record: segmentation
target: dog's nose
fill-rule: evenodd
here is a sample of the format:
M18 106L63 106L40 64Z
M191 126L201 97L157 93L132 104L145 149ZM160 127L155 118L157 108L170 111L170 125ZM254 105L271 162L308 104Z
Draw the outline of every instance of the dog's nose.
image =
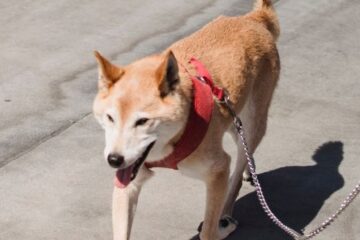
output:
M111 153L109 154L107 159L110 166L114 168L118 168L122 165L124 161L124 157L118 154L114 153Z

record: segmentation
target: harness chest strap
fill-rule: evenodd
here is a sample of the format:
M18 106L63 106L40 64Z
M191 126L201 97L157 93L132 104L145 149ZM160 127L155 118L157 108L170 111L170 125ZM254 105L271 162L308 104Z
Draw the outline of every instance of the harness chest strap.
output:
M192 57L189 62L194 66L198 76L189 75L193 84L193 100L186 127L179 141L174 145L174 149L172 153L166 157L164 159L152 162L145 162L145 166L149 168L158 167L162 167L174 169L178 169L177 167L178 163L190 155L201 143L208 129L211 119L214 107L214 97L221 101L224 96L224 89L215 86L210 74L203 64L198 60Z

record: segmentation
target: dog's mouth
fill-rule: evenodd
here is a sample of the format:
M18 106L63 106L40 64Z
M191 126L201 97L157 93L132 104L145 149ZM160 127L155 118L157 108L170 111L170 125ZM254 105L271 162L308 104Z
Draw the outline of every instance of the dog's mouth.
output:
M143 153L140 158L139 158L131 165L123 169L119 169L116 171L115 184L117 187L121 188L125 188L132 180L136 178L139 169L144 162L147 156L154 145L155 141L151 143L147 146L147 147Z

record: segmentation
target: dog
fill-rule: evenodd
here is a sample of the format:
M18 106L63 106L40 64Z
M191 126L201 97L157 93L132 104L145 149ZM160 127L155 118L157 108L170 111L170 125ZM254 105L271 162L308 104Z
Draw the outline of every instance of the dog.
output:
M206 185L206 212L199 237L203 240L225 239L236 227L236 223L231 218L235 200L242 185L242 181L250 177L243 148L236 132L231 123L233 119L220 102L216 102L212 95L205 104L211 105L210 118L200 120L200 124L187 128L194 112L195 91L200 94L197 101L204 102L201 89L194 89L199 83L191 77L197 75L196 68L188 61L192 57L199 59L195 64L203 64L217 87L225 89L236 112L243 122L250 152L254 153L265 133L269 106L279 77L280 63L276 42L279 35L279 24L271 0L257 0L252 11L244 16L229 17L221 16L211 22L198 31L187 37L176 42L161 53L145 57L126 66L117 66L95 51L99 71L98 92L93 105L94 116L105 130L106 146L104 152L105 158L112 167L117 168L116 172L112 211L114 240L125 240L130 238L131 228L140 191L144 182L153 175L152 166L160 166L158 161L183 150L188 153L173 164L163 166L178 169L184 175L204 181ZM230 178L230 156L222 149L222 138L227 131L232 135L238 146L238 153L235 169ZM179 142L191 148L176 150Z

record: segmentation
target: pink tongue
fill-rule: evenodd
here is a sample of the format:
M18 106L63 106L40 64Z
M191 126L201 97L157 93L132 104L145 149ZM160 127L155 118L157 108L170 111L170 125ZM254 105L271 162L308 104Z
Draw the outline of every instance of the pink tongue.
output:
M134 166L134 164L124 169L121 169L117 170L116 175L114 181L115 186L119 188L125 188L131 181L131 177Z

